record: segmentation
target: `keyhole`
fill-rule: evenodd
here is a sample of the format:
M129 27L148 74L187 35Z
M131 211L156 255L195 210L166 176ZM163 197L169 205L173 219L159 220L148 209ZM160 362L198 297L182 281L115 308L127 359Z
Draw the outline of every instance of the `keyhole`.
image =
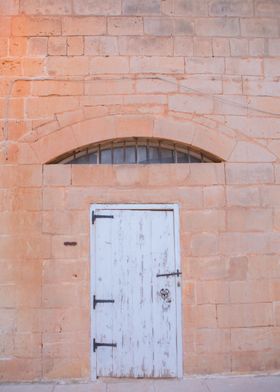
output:
M162 299L166 302L171 302L171 301L170 297L169 299L170 293L169 289L164 289L164 288L160 290L160 294Z

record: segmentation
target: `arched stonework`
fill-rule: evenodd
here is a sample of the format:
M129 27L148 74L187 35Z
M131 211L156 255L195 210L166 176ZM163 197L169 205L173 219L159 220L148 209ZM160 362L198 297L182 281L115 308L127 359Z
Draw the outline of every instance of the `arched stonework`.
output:
M224 134L219 131L191 121L183 119L178 119L171 117L156 117L139 115L112 115L82 121L65 127L43 136L33 143L29 143L29 147L25 146L24 148L30 150L26 154L33 152L37 163L47 163L68 152L87 145L117 138L136 137L153 137L166 139L183 143L195 148L206 152L223 160L228 160L236 144L236 140L233 136Z
M49 163L58 157L76 149L84 147L88 145L118 138L139 137L152 137L166 139L182 143L217 157L222 161L239 162L274 162L277 158L266 147L248 138L240 137L239 132L206 118L190 118L170 116L130 115L117 114L82 120L69 125L46 132L38 133L35 139L27 135L19 144L18 157L18 162L26 164L33 163Z

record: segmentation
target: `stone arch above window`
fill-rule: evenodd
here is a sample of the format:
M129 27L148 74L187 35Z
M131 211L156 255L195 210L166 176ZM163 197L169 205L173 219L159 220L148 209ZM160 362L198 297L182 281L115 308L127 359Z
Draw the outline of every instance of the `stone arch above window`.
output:
M19 153L21 162L49 164L60 163L63 159L88 148L106 141L118 140L130 138L140 138L164 140L177 145L181 145L195 152L201 152L212 161L217 162L229 161L234 150L238 145L238 136L235 131L223 127L219 128L216 123L211 127L197 123L190 119L178 118L171 116L160 116L140 115L123 114L119 115L111 115L79 121L57 129L49 133L41 135L33 142L25 142L20 144L20 149Z
M49 163L78 164L154 164L191 163L214 162L221 162L221 159L207 153L195 149L185 144L163 139L136 137L130 138L120 138L93 144L70 152Z

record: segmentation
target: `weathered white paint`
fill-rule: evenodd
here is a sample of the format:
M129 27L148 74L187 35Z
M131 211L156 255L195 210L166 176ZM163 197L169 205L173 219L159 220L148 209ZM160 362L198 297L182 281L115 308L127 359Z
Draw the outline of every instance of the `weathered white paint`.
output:
M97 219L92 229L91 235L92 279L92 297L94 293L98 299L114 299L115 303L97 304L96 309L92 311L92 337L99 342L118 344L116 348L100 347L92 355L92 364L93 378L97 376L126 377L182 377L181 318L181 300L180 277L157 277L157 273L166 273L175 271L180 268L178 238L178 207L173 205L94 205L91 210L97 214L108 215L113 215L115 219ZM169 289L169 296L165 301L160 294L161 289Z

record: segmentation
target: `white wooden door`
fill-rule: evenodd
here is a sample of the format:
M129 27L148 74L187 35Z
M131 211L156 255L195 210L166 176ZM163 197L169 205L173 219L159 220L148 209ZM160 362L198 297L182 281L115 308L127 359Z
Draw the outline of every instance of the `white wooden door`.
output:
M181 375L180 320L180 307L181 302L180 275L158 276L159 275L173 273L179 270L179 263L176 247L174 209L148 209L134 209L128 206L120 209L106 206L96 208L92 211L95 216L92 233L92 263L93 309L92 313L93 361L93 370L96 376L127 377L176 377Z

